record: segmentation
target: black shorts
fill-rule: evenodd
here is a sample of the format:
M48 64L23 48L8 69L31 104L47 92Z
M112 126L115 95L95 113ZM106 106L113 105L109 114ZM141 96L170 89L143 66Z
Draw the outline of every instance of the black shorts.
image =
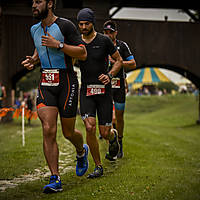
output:
M112 88L112 95L115 106L115 109L118 110L124 110L125 108L126 94L125 89L125 85L124 80L122 77L120 80L120 88Z
M82 86L81 88L80 95L80 108L81 116L83 120L88 117L95 117L96 119L96 113L97 113L99 125L110 126L112 125L112 117L113 107L111 91L107 92L104 94L99 94L90 96L86 96L87 87L86 86Z
M125 103L126 96L125 91L125 85L124 80L122 77L120 80L120 88L112 88L112 91L113 101L119 103Z
M77 111L78 99L78 82L76 74L73 72L68 72L65 70L59 70L59 85L55 86L47 86L42 85L42 78L41 78L38 89L38 93L37 100L36 105L37 103L37 109L38 109L44 106L56 106L58 109L61 117L67 118L71 118L76 116Z

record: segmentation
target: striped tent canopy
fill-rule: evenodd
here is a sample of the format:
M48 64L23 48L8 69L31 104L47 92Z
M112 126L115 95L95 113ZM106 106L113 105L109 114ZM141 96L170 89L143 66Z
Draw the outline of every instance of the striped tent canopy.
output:
M133 71L128 74L127 81L129 86L133 85L132 86L132 88L135 89L142 87L144 85L155 85L159 83L160 82L170 82L170 80L157 68L151 68L147 67L149 68L144 68L136 70Z

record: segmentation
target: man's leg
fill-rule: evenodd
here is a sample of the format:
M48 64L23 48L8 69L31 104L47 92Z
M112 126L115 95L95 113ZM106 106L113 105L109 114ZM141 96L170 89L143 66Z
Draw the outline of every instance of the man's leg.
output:
M116 120L115 107L113 103L113 112L112 125L113 128L116 129Z
M108 94L109 95L99 96L98 100L97 109L97 113L99 125L99 129L101 136L105 139L109 141L109 149L108 149L110 157L115 157L117 154L119 149L119 145L117 139L117 132L115 129L111 129L112 124L113 108L112 96Z
M107 155L106 153L106 158L112 161L112 160L116 159L113 157L116 157L118 153L119 149L118 137L117 130L113 129L111 129L111 126L99 125L99 129L101 134L103 138L109 141L109 149Z
M95 163L96 166L101 165L100 154L99 149L99 145L96 135L96 118L92 117L89 117L84 119L84 123L86 128L86 134L87 132L86 138L88 146L89 144L91 154Z
M61 122L63 134L67 140L68 139L75 147L78 155L82 155L84 153L83 142L83 137L80 131L76 129L75 128L75 123L76 119L75 117L71 118L65 118L61 117Z
M115 135L113 131L111 130L111 126L99 125L99 129L100 133L105 140L113 141L112 140L114 139Z
M118 133L118 137L119 141L121 141L123 137L124 123L124 110L117 110L115 111L116 115L117 126L116 126Z
M99 177L103 175L103 169L101 165L100 154L99 150L99 146L98 141L96 137L96 111L97 107L96 102L96 96L86 96L86 91L84 87L81 88L80 97L80 108L82 120L84 121L84 124L86 128L86 136L87 144L89 145L91 154L95 163L95 167L94 172L88 175L88 178L94 178Z
M88 168L88 146L85 144L83 144L83 137L80 131L76 129L75 128L75 123L76 119L75 117L71 118L65 118L61 117L61 122L62 126L63 134L67 140L68 139L75 147L77 152L77 159L76 172L77 176L83 176L86 172Z
M100 156L99 145L96 135L96 118L94 117L88 117L84 119L84 123L86 128L86 133L87 133L86 137L88 145L89 145L91 154L95 163L95 167L94 171L90 174L89 174L87 178L97 178L102 176L103 174L103 168L101 162Z
M117 128L116 126L118 133L118 139L120 147L119 152L117 156L118 158L122 158L123 156L123 144L122 139L123 139L124 123L124 110L117 110L116 108L116 114Z
M43 130L43 148L45 157L50 170L52 175L59 175L58 168L58 157L59 153L57 144L56 140L57 124L58 109L56 107L50 106L44 106L46 107L39 108L38 111L38 115L41 121Z

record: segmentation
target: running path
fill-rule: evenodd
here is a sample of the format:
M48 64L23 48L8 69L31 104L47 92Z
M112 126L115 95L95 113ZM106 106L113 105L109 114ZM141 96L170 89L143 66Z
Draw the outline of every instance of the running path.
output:
M33 173L31 174L24 175L20 175L20 176L10 180L0 180L0 192L2 192L6 191L6 189L10 188L14 188L23 183L27 183L33 181L34 181L48 177L51 175L47 166L43 168L41 168L35 169ZM74 150L73 148L67 140L65 144L65 147L62 152L60 150L59 156L60 154L59 167L60 173L61 175L67 173L67 172L75 169L75 166L70 165L73 163L74 157Z

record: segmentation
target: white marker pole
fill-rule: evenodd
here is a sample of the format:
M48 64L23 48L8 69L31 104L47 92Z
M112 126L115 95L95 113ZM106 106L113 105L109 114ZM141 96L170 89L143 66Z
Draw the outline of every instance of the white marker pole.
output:
M23 101L21 105L22 105L22 146L25 146L25 136L24 123L24 115L25 111L24 113L25 109L25 102Z

